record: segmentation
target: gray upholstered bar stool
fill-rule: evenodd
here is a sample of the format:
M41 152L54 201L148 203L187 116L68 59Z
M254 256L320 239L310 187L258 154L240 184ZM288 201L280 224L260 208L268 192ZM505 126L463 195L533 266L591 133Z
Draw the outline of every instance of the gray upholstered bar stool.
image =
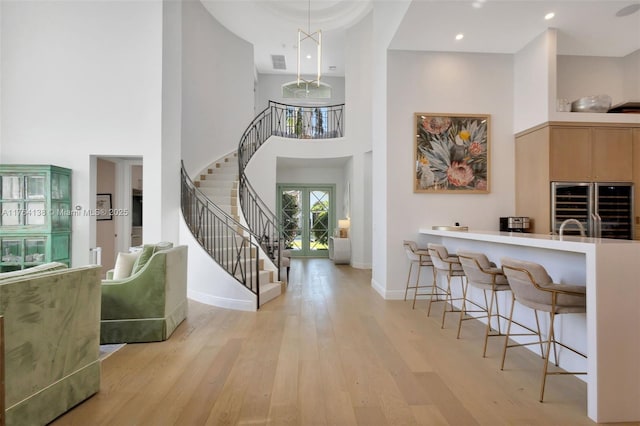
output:
M471 319L476 319L487 318L484 341L483 352L483 357L486 356L488 337L492 336L506 336L501 331L500 320L508 320L508 318L500 314L497 293L510 290L507 280L501 268L499 268L482 253L459 250L457 254L467 279L467 284L464 289L463 300L458 327L458 332L457 337L460 337L462 322ZM468 298L468 287L470 286L477 288L483 291L484 301L484 307ZM486 314L475 317L471 316L465 317L468 312L480 312ZM466 308L470 303L479 309L470 311ZM493 329L491 323L495 317L497 324L497 328ZM487 301L487 292L490 292L490 296L489 301ZM492 334L491 330L496 330L497 334Z
M537 311L550 312L549 329L547 335L539 402L543 401L546 379L547 375L580 374L586 374L586 372L548 371L548 366L551 348L553 343L555 365L558 366L558 358L556 348L556 344L586 358L585 355L555 340L554 321L556 315L586 312L586 287L580 286L554 283L543 266L536 263L509 258L501 258L502 267L516 300L520 303ZM501 369L503 369L507 348L515 345L507 345L511 324L513 310L512 306L503 355Z
M444 328L446 313L460 312L454 308L453 302L457 300L463 300L463 298L453 298L451 290L451 279L454 277L459 277L463 294L465 286L465 275L457 255L450 255L444 245L432 243L428 243L428 248L436 273L436 278L438 273L445 274L447 281L447 288L443 289L436 285L435 289L429 302L427 315L429 316L432 302L446 302L443 311L441 328ZM445 295L444 299L439 298L440 294ZM447 301L451 306L447 310ZM436 300L433 299L436 295Z
M429 255L428 250L419 248L418 247L416 242L408 240L403 240L403 246L410 261L410 265L406 285L404 299L406 302L409 289L415 289L414 293L412 309L415 307L417 296L430 296L435 288L435 269L433 269L433 264ZM422 267L431 267L433 278L432 283L428 285L420 285L420 275ZM418 268L415 283L410 283L412 271L415 264ZM419 291L424 288L428 288L432 289L427 293Z

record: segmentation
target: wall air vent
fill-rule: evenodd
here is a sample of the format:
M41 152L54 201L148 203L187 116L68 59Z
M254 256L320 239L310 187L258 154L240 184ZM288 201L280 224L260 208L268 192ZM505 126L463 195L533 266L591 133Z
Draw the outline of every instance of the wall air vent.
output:
M278 70L286 70L286 65L285 56L283 55L271 55L273 69Z

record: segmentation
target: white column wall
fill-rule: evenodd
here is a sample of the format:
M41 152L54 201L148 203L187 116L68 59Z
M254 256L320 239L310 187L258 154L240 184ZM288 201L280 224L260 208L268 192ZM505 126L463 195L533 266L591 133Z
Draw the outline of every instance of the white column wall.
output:
M171 241L175 243L179 241L179 234L177 224L181 219L179 214L180 208L181 126L182 96L182 10L180 2L169 0L163 0L163 46L162 65L163 69L162 80L162 145L160 162L162 167L161 184L162 210L161 215L161 241ZM153 243L158 241L149 239L144 231L142 240L146 243ZM145 199L149 192L145 190Z
M410 4L410 1L375 2L370 27L365 29L364 35L370 40L361 47L371 52L371 69L359 69L361 73L371 76L371 97L370 102L372 106L371 125L371 183L372 187L371 200L372 217L371 221L372 273L372 286L382 294L388 283L390 258L389 254L390 238L389 223L392 209L390 196L396 189L389 182L390 176L397 172L387 156L396 148L397 137L388 132L388 127L392 121L388 116L389 110L397 106L387 103L390 90L388 86L388 47Z
M513 108L515 112L514 121L514 133L527 129L549 120L549 106L552 102L555 108L556 81L555 77L556 49L556 33L554 29L550 29L540 35L515 54L514 71L514 99Z
M74 206L90 210L95 204L95 163L91 156L134 156L145 158L145 236L159 239L162 235L162 186L162 162L157 160L161 150L162 42L162 1L130 2L92 1L38 1L24 2L2 1L1 6L1 104L2 150L0 160L4 163L36 163L53 164L73 169L72 198ZM79 216L72 219L72 257L74 266L89 263L89 249L95 238L95 217Z

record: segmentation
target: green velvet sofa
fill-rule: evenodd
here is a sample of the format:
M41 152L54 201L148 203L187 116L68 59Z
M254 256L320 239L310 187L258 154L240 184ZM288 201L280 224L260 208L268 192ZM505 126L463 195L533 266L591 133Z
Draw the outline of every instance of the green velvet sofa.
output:
M24 425L45 425L100 390L99 336L100 329L101 267L96 265L67 269L64 264L52 263L18 272L0 274L0 313L4 318L5 350L5 418L7 426Z
M180 246L159 250L150 245L145 245L141 258L151 248L154 252L144 264L128 278L102 281L102 302L100 336L100 344L150 342L167 340L180 323L187 317L187 246Z

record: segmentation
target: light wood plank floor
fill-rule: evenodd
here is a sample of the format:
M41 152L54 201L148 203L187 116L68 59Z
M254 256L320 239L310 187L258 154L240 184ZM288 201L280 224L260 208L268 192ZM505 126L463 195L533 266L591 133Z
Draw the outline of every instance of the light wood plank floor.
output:
M187 319L166 342L128 345L103 361L101 392L53 422L54 426L77 425L323 425L579 425L593 424L586 416L586 384L573 377L550 377L544 403L537 402L541 359L525 349L509 352L505 371L499 371L501 338L490 339L487 359L481 356L483 326L477 321L466 321L460 341L455 338L457 316L448 315L446 329L440 329L439 305L427 318L424 301L412 311L410 302L383 300L370 286L370 271L335 265L326 259L293 259L289 286L285 295L267 304L257 313L237 312L191 302Z

